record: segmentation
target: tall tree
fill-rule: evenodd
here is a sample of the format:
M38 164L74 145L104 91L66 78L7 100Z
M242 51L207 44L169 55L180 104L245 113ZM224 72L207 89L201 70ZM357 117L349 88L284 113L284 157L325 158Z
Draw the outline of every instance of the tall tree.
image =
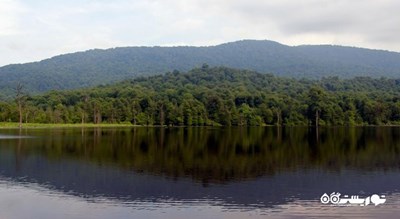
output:
M312 122L313 120L314 125L317 126L320 124L319 119L320 121L320 116L323 106L323 102L326 98L326 95L323 89L323 88L316 86L312 87L311 87L308 93L308 102L309 108L308 110L309 114L309 118Z
M17 104L18 111L19 117L19 128L22 128L23 114L23 108L26 101L26 97L23 92L23 85L19 82L16 87L16 95L15 100Z

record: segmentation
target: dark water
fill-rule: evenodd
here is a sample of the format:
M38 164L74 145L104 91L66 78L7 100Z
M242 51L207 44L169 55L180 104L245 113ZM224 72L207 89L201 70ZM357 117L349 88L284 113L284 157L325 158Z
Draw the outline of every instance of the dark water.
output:
M116 129L104 128L43 129L17 130L0 129L0 218L201 218L318 218L323 217L342 218L397 218L400 213L400 128L393 127L371 128L326 128L317 130L308 128L268 128L120 128ZM374 194L386 195L386 203L376 206L343 206L325 205L320 202L321 194L333 192L364 197Z

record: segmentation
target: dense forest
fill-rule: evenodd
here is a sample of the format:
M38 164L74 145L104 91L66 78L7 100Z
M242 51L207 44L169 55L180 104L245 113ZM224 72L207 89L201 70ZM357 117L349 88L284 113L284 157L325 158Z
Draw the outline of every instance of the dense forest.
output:
M147 77L142 77L124 81L113 85L101 86L71 91L52 91L42 95L29 96L20 89L15 100L0 103L0 121L9 122L17 122L20 114L23 122L36 123L124 123L136 125L187 126L222 126L305 125L387 125L400 124L400 80L396 79L358 77L351 79L341 79L337 77L329 77L316 80L287 78L245 70L240 70L223 67L210 67L205 64L200 68L196 68L183 74L176 70L162 75Z
M244 40L215 46L201 47L126 47L103 50L99 49L57 56L40 62L5 66L0 68L0 99L6 99L14 94L13 89L19 81L25 85L25 90L32 94L36 94L52 90L66 90L108 84L140 76L158 75L174 69L185 72L196 67L201 67L202 63L207 63L211 66L228 66L234 68L247 69L265 73L272 73L278 76L319 79L330 76L338 76L342 78L351 78L357 76L367 76L378 78L382 76L390 78L394 78L400 75L400 53L339 46L288 46L271 41Z

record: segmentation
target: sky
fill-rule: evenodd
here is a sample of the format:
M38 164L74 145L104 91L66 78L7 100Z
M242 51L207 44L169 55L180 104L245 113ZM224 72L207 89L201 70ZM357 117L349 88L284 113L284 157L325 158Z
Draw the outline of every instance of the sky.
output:
M97 48L102 49L127 46L177 46L181 45L206 46L245 39L272 40L288 45L317 44L331 44L388 50L400 52L400 1L396 0L256 0L64 0L0 0L0 66L10 64L37 61L57 55Z

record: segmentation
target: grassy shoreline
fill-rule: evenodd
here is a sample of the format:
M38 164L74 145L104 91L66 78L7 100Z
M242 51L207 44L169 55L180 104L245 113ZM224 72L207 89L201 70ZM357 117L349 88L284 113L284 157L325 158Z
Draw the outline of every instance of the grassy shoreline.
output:
M124 123L116 124L118 123L113 124L107 123L98 124L88 123L65 124L51 123L23 123L21 128L65 128L94 127L139 127L141 126L136 126L129 123ZM19 123L11 122L0 122L0 129L3 128L19 128Z
M23 129L30 128L105 128L109 127L111 128L116 127L114 128L121 127L168 127L170 126L150 125L134 125L130 123L103 123L99 124L89 123L71 123L67 124L57 123L23 123L22 126ZM320 126L320 128L335 127L400 127L400 124L388 124L384 125L364 125L342 126L325 126L327 125ZM0 122L0 129L19 129L19 123L15 122ZM278 127L274 125L265 125L263 126L257 126L260 127ZM223 126L201 126L204 127L225 127ZM281 127L301 127L299 126L278 126ZM175 127L191 127L189 126L172 126ZM255 127L253 126L241 126L244 127ZM239 126L230 126L233 127L241 127ZM307 126L300 126L303 127L309 127ZM199 127L198 125L193 127Z

